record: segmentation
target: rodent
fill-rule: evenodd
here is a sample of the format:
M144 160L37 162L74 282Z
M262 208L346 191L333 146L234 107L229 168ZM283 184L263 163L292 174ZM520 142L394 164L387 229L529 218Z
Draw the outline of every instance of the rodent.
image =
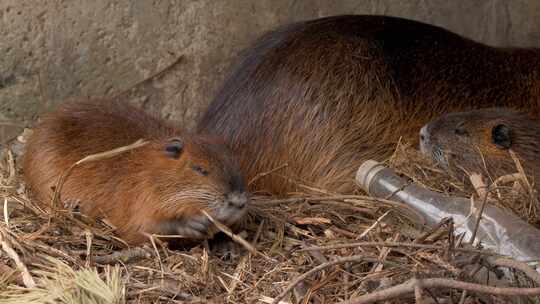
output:
M505 106L520 109L525 108L535 115L540 114L540 50L531 48L496 48L476 42L436 26L396 17L364 15L347 15L329 17L301 22L279 28L264 35L241 55L238 62L200 120L197 130L222 136L231 144L247 180L256 180L250 190L284 194L309 188L297 188L299 184L339 193L355 191L354 172L367 158L382 161L391 155L400 138L414 145L418 143L418 132L425 123L443 113L485 107Z
M420 151L438 163L444 168L453 172L458 175L468 175L472 173L480 173L493 179L505 175L517 172L517 167L509 151L513 151L523 167L530 183L537 189L540 181L540 120L532 118L525 113L506 108L489 108L470 111L449 113L436 118L421 128L420 135Z
M190 241L210 237L216 232L213 225L201 211L205 210L216 219L227 225L235 225L244 217L250 200L243 176L231 151L220 137L198 134L185 134L179 129L121 100L96 100L65 101L54 111L43 117L28 140L23 158L23 174L31 193L44 208L50 204L54 186L61 175L73 164L88 155L107 151L131 144L140 139L147 140L147 144L108 159L85 163L74 169L61 189L62 201L78 201L81 213L94 218L105 218L117 228L116 233L130 244L138 244L148 240L144 233L162 235L181 235Z

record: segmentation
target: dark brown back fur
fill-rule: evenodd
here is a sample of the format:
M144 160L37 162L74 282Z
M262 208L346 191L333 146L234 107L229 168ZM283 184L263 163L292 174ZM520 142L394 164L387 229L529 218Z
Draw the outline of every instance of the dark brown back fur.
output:
M265 35L252 47L246 51L200 121L198 130L224 136L240 158L242 168L248 179L288 163L287 168L261 178L252 188L282 194L296 190L295 184L287 179L337 192L348 192L354 189L354 173L363 160L370 158L382 160L389 156L400 137L415 143L420 127L434 117L446 112L492 106L507 106L530 109L536 116L540 111L540 51L533 49L506 49L490 47L459 36L441 28L405 19L380 16L336 16L298 23L275 30Z

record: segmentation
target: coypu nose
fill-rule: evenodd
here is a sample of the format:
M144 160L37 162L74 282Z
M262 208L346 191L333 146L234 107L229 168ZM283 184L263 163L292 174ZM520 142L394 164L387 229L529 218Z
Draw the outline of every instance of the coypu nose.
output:
M429 134L428 130L428 126L427 124L423 126L420 131L420 148L421 152L426 153L428 146L430 142Z
M423 141L427 141L428 139L428 130L427 125L425 125L421 128L420 133L420 140Z
M240 209L244 208L247 204L249 199L248 198L247 194L244 192L236 192L236 191L228 194L226 198L227 202L228 205L233 206L239 209Z

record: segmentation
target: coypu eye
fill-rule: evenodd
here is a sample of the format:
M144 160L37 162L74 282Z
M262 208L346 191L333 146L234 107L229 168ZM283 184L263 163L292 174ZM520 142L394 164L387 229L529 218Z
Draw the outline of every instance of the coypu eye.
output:
M499 124L492 128L492 141L498 148L503 149L508 149L510 148L512 143L511 140L510 128L507 126L503 124Z
M198 165L192 165L192 169L198 173L203 176L208 176L209 172L202 167Z
M464 128L464 123L459 123L454 130L454 133L457 135L461 135L466 136L468 135L468 131Z
M184 146L182 141L178 139L173 139L166 145L165 150L168 156L172 158L178 159L182 153L183 149L183 145Z

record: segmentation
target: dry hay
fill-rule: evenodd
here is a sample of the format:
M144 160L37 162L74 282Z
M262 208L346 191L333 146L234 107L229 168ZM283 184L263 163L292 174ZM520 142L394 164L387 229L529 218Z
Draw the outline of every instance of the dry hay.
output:
M432 190L450 195L465 197L470 197L474 190L469 180L463 180L448 174L428 160L416 150L406 145L399 145L394 155L389 161L390 166L414 181ZM483 176L486 184L492 188L490 195L490 203L514 213L524 220L540 229L540 204L536 195L529 181L528 182L524 176L518 160L514 159L516 163L516 174L501 177Z
M205 243L181 250L172 250L156 239L149 245L138 248L129 248L113 234L110 226L102 222L95 223L75 212L58 212L52 216L43 212L27 196L16 165L16 156L21 150L22 143L16 141L10 150L4 150L0 159L0 203L2 212L0 227L0 303L270 303L290 285L292 292L286 294L281 303L335 303L378 291L405 282L414 290L385 303L507 303L511 297L471 292L465 293L458 289L420 287L429 286L423 278L444 278L470 282L493 284L497 280L493 273L488 277L482 277L487 267L501 275L493 265L507 265L508 261L494 260L488 252L471 248L452 235L452 222L443 221L438 229L427 230L414 224L401 204L373 199L360 193L344 196L323 192L319 195L300 195L286 199L256 197L245 230L240 234L254 246L260 254L250 253L241 246L233 246L233 250L224 250ZM432 189L454 194L471 195L470 187L460 181L449 179L435 167L427 163L411 149L400 146L389 162L396 169ZM531 287L536 285L516 270L512 286ZM523 217L531 216L533 208L525 203L523 208L514 208ZM350 245L345 248L313 248L338 244ZM516 195L512 195L505 205L515 206ZM517 201L528 201L521 195Z

